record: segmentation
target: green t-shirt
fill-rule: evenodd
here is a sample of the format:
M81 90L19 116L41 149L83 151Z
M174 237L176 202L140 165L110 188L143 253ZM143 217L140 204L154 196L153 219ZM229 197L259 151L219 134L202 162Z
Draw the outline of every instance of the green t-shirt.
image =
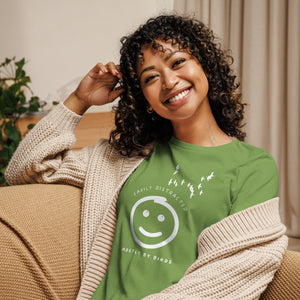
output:
M232 214L277 196L278 192L278 177L276 164L271 156L265 151L236 140L228 144L216 147L206 147L185 143L173 137L168 143L156 144L152 154L149 158L145 159L125 183L119 195L117 207L118 216L109 269L91 299L128 299L133 300L142 298L150 294L156 293L173 284L178 282L188 268L197 259L197 240L200 233L207 227Z

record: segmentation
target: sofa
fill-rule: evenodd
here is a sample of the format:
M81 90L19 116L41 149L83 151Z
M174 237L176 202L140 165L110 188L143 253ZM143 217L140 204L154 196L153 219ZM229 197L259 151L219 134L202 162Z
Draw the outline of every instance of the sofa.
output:
M30 184L6 187L0 187L0 299L65 299L75 299L80 285L79 255L80 217L81 189L72 186L59 184ZM275 299L293 300L300 299L300 252L286 251L283 261L273 280L263 294L260 299Z

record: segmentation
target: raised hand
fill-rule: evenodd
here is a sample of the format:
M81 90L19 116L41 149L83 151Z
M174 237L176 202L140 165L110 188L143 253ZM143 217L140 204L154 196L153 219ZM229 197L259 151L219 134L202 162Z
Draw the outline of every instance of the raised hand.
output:
M79 114L83 114L90 106L95 105L101 105L112 102L114 100L124 91L116 86L118 82L122 75L119 71L119 67L112 62L110 62L105 65L98 63L94 68L89 71L87 75L83 78L77 88L64 103L70 109Z

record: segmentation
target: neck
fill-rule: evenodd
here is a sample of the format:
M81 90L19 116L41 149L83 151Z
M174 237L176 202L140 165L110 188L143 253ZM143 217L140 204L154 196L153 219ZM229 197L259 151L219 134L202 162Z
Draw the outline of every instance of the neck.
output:
M209 103L206 110L202 109L199 113L194 115L190 118L174 122L172 122L174 131L174 134L176 138L184 142L197 145L209 147L213 147L218 146L229 143L233 140L228 136L219 128L210 108Z

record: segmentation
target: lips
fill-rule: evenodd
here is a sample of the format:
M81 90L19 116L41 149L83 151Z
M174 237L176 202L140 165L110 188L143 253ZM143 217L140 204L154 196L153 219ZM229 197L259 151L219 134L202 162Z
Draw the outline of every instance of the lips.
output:
M174 103L184 98L189 94L191 87L187 88L185 88L175 92L168 96L168 98L162 103L166 104L169 104Z

